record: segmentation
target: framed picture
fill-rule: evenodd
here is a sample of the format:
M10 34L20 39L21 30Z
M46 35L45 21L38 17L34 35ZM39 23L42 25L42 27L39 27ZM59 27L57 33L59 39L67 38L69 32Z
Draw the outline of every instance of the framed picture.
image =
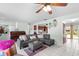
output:
M2 26L4 30L4 34L6 34L10 31L9 30L8 26L9 27L8 25L4 25Z

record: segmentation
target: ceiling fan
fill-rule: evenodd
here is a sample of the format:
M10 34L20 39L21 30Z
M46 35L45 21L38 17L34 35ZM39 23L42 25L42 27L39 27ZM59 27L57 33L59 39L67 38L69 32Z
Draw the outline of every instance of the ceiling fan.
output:
M67 3L36 3L41 5L40 8L35 12L38 13L43 10L49 13L50 14L52 14L52 8L50 7L55 6L62 7L67 6Z

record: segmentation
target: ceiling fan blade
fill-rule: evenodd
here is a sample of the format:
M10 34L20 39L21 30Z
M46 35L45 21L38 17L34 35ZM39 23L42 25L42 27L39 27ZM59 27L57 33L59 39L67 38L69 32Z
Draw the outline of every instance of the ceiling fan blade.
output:
M67 6L67 3L50 3L51 6Z
M36 11L36 13L38 13L44 8L44 4L41 8Z
M36 12L37 13L39 13L42 9L48 5L48 3L38 3L36 4L41 4L40 10L39 8Z

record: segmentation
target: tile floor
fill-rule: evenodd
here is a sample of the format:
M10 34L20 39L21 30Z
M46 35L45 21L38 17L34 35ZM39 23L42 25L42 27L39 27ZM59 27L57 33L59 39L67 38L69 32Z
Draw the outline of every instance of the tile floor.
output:
M79 39L78 38L76 39L72 39L74 40L67 39L67 43L62 46L60 46L60 47L55 45L47 48L33 56L79 56ZM25 55L23 56L28 56L24 51L24 49L22 49L20 50L17 46L17 50L18 54Z

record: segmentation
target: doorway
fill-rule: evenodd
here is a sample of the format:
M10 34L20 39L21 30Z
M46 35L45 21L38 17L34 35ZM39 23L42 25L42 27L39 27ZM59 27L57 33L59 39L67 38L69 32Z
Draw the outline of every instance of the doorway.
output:
M66 43L67 39L72 40L78 39L79 37L79 25L75 25L71 24L69 25L63 24L63 33L64 35L63 42Z

